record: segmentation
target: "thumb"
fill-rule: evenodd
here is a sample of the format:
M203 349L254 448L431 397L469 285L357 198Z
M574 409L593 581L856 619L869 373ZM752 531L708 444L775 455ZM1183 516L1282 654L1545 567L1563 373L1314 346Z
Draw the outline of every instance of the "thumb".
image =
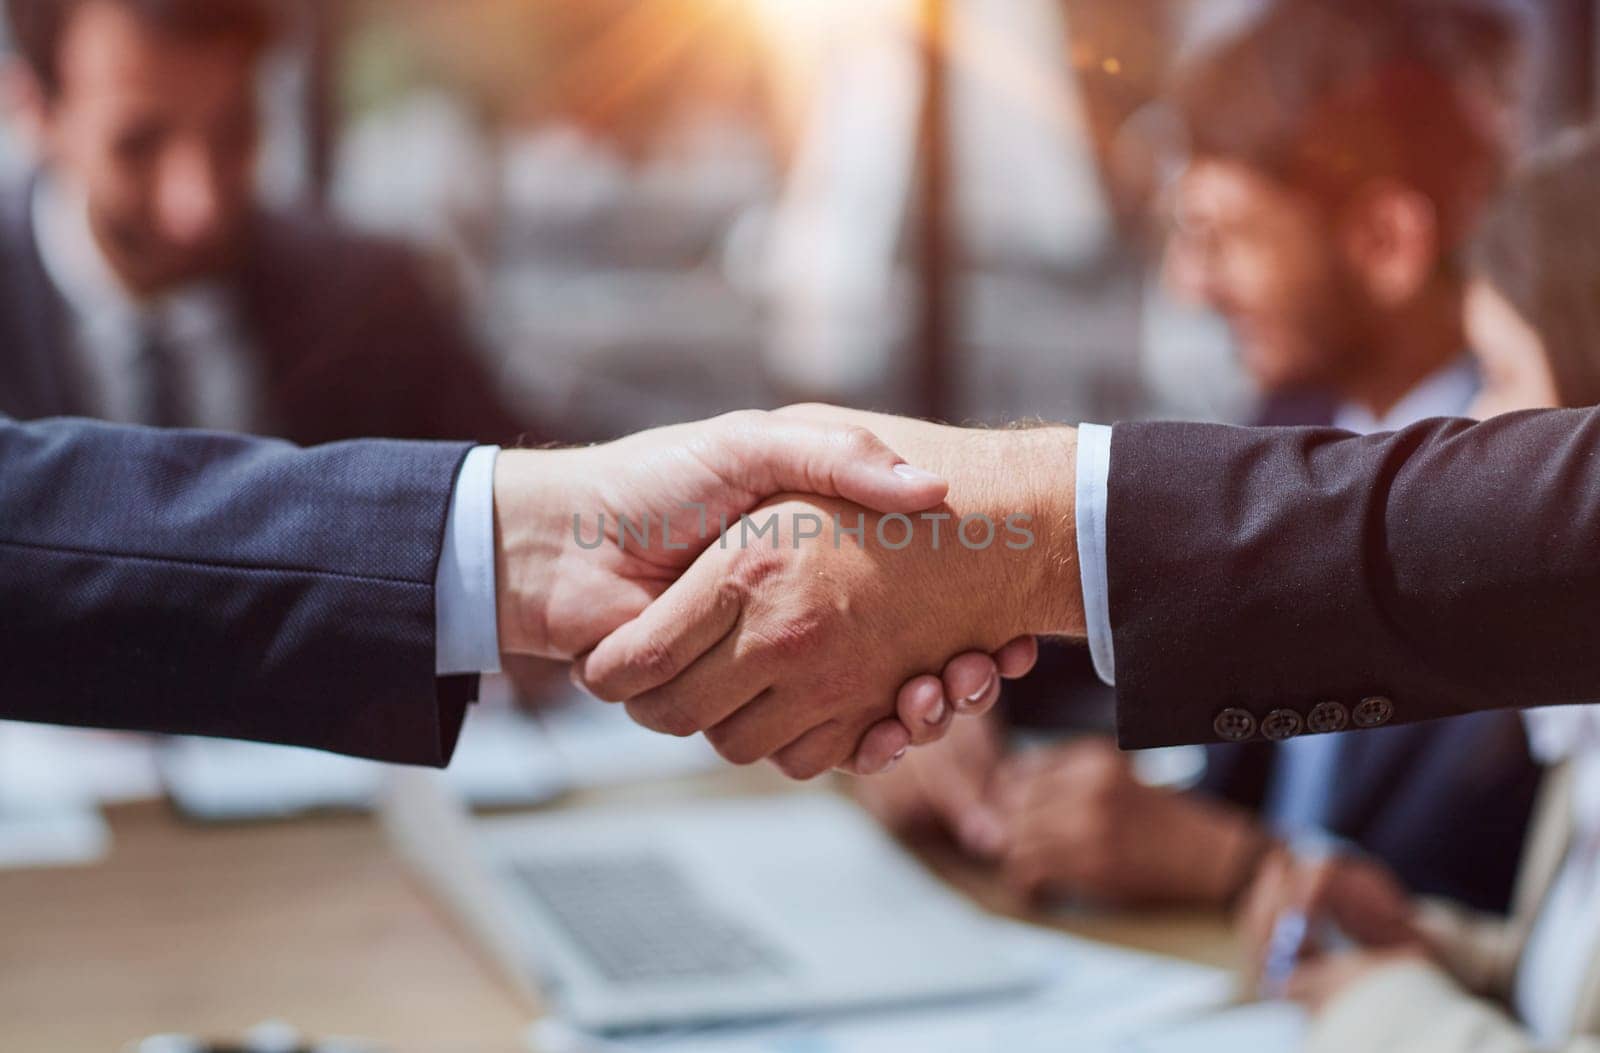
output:
M728 437L736 483L766 497L789 492L841 498L880 513L913 513L937 507L948 493L948 484L942 477L909 464L871 431L852 424L821 422L774 414L738 414Z

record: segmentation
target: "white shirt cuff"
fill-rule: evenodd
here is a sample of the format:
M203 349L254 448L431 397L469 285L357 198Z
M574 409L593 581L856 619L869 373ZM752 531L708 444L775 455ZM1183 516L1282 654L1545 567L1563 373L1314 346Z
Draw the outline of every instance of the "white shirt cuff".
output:
M447 518L444 542L435 582L436 637L436 673L441 676L500 672L500 659L497 616L494 535L494 473L500 447L484 446L470 450L459 472Z
M1107 511L1112 429L1103 425L1084 424L1079 427L1076 478L1076 528L1080 571L1090 653L1096 673L1108 685L1115 685L1115 667L1112 628L1110 624L1107 549Z

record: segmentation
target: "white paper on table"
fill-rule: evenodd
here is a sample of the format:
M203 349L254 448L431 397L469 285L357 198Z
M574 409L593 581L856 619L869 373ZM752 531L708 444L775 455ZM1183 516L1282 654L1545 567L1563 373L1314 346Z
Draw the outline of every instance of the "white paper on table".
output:
M0 725L0 869L84 865L101 861L110 851L111 835L98 807L101 800L121 800L152 796L157 787L146 738L18 723L4 723Z
M448 787L474 807L524 807L545 803L571 790L692 774L718 767L722 762L703 738L679 739L650 732L632 723L623 707L607 705L585 696L531 715L513 708L503 679L485 679L484 700L469 711L454 758L443 776ZM370 807L381 787L386 765L313 750L199 738L164 739L157 762L166 791L187 815L213 822L277 818L324 810L362 810Z
M76 806L153 799L162 793L155 766L153 736L0 721L0 811L20 806L29 811L57 810L64 805Z
M1229 1008L1186 1021L1182 1026L1154 1031L1108 1047L1103 1053L1285 1053L1292 1053L1303 1048L1308 1017L1300 1006L1286 1002L1267 1002Z
M587 695L577 695L560 705L539 712L536 717L572 789L591 789L631 782L682 777L716 769L724 764L703 737L677 738L652 732L632 722L623 706L600 702Z
M0 869L86 865L101 862L108 854L112 843L109 828L96 808L90 803L24 811L0 809Z
M540 1022L529 1035L529 1046L544 1053L947 1053L1057 1053L1064 1049L1116 1050L1115 1042L1167 1022L1226 1004L1232 992L1232 977L1224 971L1183 961L1107 946L1056 932L1014 924L996 924L997 938L1013 941L1045 960L1049 976L1039 990L1027 995L928 1008L907 1009L743 1027L731 1026L601 1040L576 1032L557 1021Z
M388 765L314 750L197 738L171 739L161 750L158 763L168 792L185 814L214 822L286 817L321 810L362 810L373 805ZM476 707L464 725L455 756L443 779L453 790L475 806L534 805L553 799L568 788L567 762L552 749L548 736L538 723L508 708Z

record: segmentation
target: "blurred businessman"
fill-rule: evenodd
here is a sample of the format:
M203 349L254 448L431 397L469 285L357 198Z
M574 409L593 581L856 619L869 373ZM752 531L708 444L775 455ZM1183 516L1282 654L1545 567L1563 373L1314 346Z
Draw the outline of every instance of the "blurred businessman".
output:
M1394 430L1428 418L1464 415L1479 387L1463 330L1464 277L1456 258L1504 164L1502 141L1480 114L1479 85L1461 51L1442 43L1476 35L1479 51L1501 57L1516 53L1513 27L1484 10L1400 3L1353 10L1321 0L1289 0L1185 70L1174 93L1192 152L1173 193L1167 273L1174 290L1219 313L1231 327L1248 373L1264 396L1264 424L1327 425L1362 433ZM1103 742L1086 740L1004 761L992 734L967 726L938 748L920 752L889 778L863 788L886 811L926 801L974 851L996 858L1020 888L1135 902L1227 903L1250 881L1256 862L1276 839L1339 838L1383 858L1413 886L1492 909L1505 908L1539 776L1514 715L1486 714L1439 725L1212 747L1198 796L1147 787L1136 778L1130 761ZM1271 70L1274 92L1260 91L1261 70Z
M366 436L512 441L522 430L497 399L455 309L429 285L419 261L399 246L353 233L308 214L270 212L255 199L255 171L261 120L257 95L263 59L277 38L277 6L265 0L6 0L19 60L9 74L10 98L41 163L24 186L0 194L0 412L22 420L65 414L166 426L197 426L278 435L304 444Z

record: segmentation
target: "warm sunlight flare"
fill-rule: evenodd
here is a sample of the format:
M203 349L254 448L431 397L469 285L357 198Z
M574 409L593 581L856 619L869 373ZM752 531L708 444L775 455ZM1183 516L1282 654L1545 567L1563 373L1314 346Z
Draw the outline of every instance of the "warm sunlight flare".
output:
M740 0L746 5L754 9L757 16L772 28L813 31L836 28L840 24L859 19L864 9L874 9L865 13L877 14L886 11L910 14L915 6L907 0Z

